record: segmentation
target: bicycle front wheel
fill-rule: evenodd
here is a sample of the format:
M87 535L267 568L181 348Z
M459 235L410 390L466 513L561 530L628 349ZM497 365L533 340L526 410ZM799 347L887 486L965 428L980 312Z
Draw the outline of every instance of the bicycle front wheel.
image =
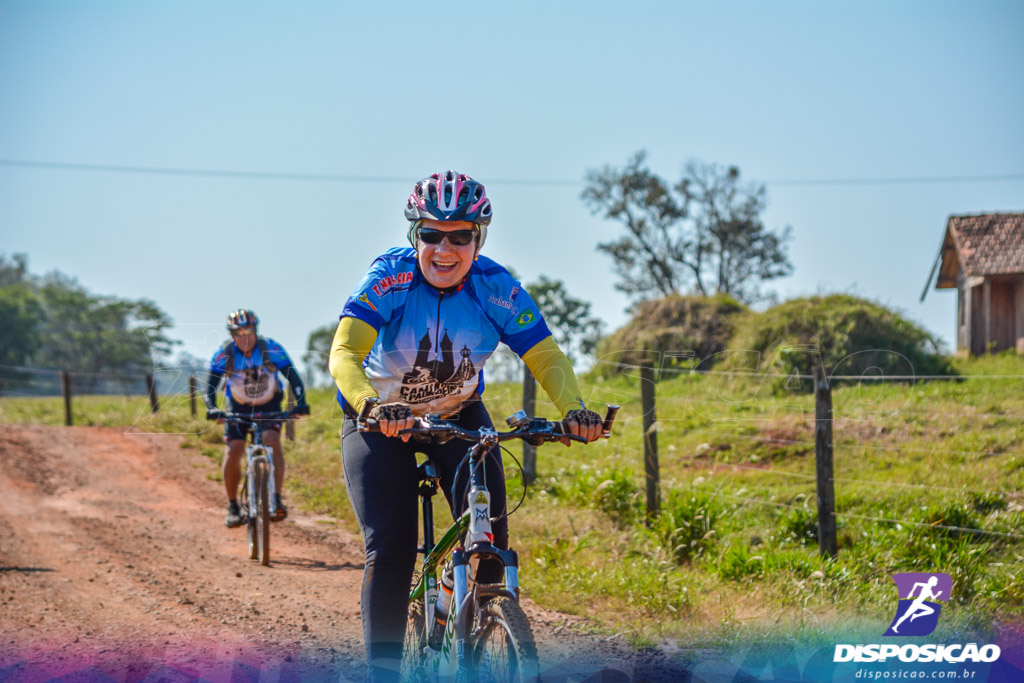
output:
M245 518L249 555L249 559L254 560L258 558L258 547L256 521L255 517L250 514L249 489L250 487L247 479L242 482L240 497L240 509Z
M472 657L478 680L482 683L532 683L539 680L539 665L534 637L526 616L518 602L508 597L498 597L489 601L483 610L482 621L474 630L475 636L471 644Z
M427 644L427 638L424 611L424 600L420 598L409 605L407 624L404 640L401 667L401 681L409 683L425 683L430 680L426 667L426 655L424 650Z
M269 494L269 466L265 460L257 460L254 464L254 482L257 498L257 514L255 522L255 534L258 548L257 557L263 566L268 566L270 562L270 517Z

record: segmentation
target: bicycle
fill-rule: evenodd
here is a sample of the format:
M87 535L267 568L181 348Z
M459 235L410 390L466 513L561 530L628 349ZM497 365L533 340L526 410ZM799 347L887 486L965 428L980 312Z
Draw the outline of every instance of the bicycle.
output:
M489 492L485 485L485 455L492 447L512 439L522 439L537 447L544 442L573 440L585 442L585 438L563 432L563 423L528 417L523 410L505 419L511 431L499 432L493 428L468 431L436 415L418 418L416 427L398 432L422 441L435 440L442 443L455 438L473 442L458 467L470 464L466 511L434 542L432 497L437 494L440 477L437 467L429 458L418 466L423 527L423 545L416 550L424 557L409 596L409 613L401 666L403 679L420 683L453 677L460 681L536 681L539 676L539 664L532 629L519 603L518 555L513 549L501 550L492 544ZM473 581L477 568L482 561L499 562L504 570L502 583L484 584ZM372 399L364 403L356 427L363 432L380 431L376 421L368 417L376 401ZM619 405L608 405L603 424L603 437L608 439ZM440 581L442 593L438 594L439 570L442 566Z
M294 419L293 410L280 412L256 413L245 415L229 412L224 413L224 421L249 426L251 442L246 451L246 475L243 479L239 500L241 512L247 529L247 539L249 547L249 560L259 560L263 566L270 566L270 522L277 514L273 459L273 449L262 442L262 423Z

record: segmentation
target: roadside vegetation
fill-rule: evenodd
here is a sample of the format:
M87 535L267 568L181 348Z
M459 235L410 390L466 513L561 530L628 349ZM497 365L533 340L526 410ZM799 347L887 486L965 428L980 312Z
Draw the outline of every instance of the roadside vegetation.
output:
M943 610L938 636L970 631L990 638L1002 620L1024 616L1024 381L1024 360L1011 355L952 361L959 378L912 384L896 382L839 385L833 393L836 489L840 556L834 561L820 559L817 548L812 396L763 382L724 375L667 372L657 386L662 509L659 517L646 521L638 379L627 372L585 383L591 404L615 402L623 405L614 439L586 447L543 446L538 453L538 479L511 523L514 546L521 551L524 594L542 606L586 617L586 628L639 645L707 646L767 636L813 641L833 634L878 636L890 622L897 600L892 573L942 571L954 577L952 600ZM339 450L340 413L329 390L312 392L313 417L297 423L297 441L288 444L289 500L358 533L343 487ZM222 450L220 428L190 416L187 397L167 396L159 413L150 416L146 398L75 397L75 425L97 425L185 434L184 446L219 462ZM63 405L59 398L0 398L0 423L63 424ZM488 408L497 422L520 406L519 385L487 385ZM506 455L510 504L522 494L518 468ZM552 416L553 407L540 401L537 414Z

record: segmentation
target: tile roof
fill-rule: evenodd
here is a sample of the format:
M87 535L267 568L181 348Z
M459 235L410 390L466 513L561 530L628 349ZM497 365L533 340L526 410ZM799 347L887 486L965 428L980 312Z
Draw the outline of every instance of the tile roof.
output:
M966 275L998 275L1024 273L1024 213L950 216L947 227L953 238L958 256Z

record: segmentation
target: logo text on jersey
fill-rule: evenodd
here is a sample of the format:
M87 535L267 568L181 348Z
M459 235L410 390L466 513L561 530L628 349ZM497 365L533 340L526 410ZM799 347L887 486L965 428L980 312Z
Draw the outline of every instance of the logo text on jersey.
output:
M490 295L488 299L489 303L493 304L506 309L513 311L513 315L516 311L514 304L510 301L501 298L495 295Z
M457 367L455 363L454 345L446 329L443 337L438 344L439 353L434 354L432 341L428 330L420 340L417 356L413 366L403 377L399 395L401 400L409 404L425 403L461 392L467 382L471 381L477 376L477 372L470 358L471 350L464 345L459 354L463 360Z
M377 281L372 287L373 292L379 297L383 296L385 293L394 287L411 283L413 279L413 271L399 273L393 276L386 276Z

